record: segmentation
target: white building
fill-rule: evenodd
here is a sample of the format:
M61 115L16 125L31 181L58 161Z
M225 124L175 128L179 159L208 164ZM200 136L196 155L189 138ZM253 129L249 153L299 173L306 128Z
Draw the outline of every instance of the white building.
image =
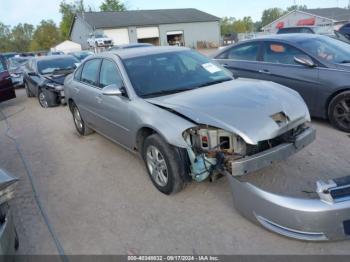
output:
M78 52L82 50L81 45L77 43L67 40L59 44L54 47L51 48L51 51L60 51L66 53L66 54L70 52Z
M321 8L317 9L295 10L290 12L269 24L262 28L264 32L269 33L276 33L279 29L289 27L305 26L309 26L317 28L317 32L321 33L325 33L332 32L337 29L344 24L350 21L350 9L340 8Z

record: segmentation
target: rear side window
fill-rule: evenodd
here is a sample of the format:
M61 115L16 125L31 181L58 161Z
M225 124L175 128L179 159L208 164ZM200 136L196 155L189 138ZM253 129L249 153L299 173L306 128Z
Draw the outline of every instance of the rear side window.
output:
M81 76L81 81L88 84L96 86L98 86L98 82L97 84L99 72L100 69L101 59L94 59L86 62L84 65Z
M280 64L282 64L297 65L297 64L294 59L295 57L301 55L305 56L305 54L301 51L289 45L284 44L280 43L267 43L265 46L264 50L264 54L263 58L265 62Z
M109 85L115 84L119 86L122 82L122 79L116 64L114 62L107 60L103 60L100 73L100 86L101 88L105 87Z
M252 61L257 61L258 54L259 48L259 43L248 43L250 44L245 44L237 46L235 46L225 52L223 57L217 57L220 59L231 59L235 60Z

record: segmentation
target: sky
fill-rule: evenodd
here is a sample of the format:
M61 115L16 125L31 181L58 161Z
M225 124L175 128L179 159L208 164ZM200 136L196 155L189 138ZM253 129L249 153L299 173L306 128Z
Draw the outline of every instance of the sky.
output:
M260 20L263 10L272 7L278 7L283 9L294 4L304 4L311 8L340 7L345 7L349 5L350 0L264 0L260 1L254 0L169 0L125 0L126 5L130 10L141 9L154 9L177 8L196 8L214 15L221 17L227 16L239 19L245 16L251 16L254 21ZM19 23L28 23L36 25L43 19L52 19L58 24L61 18L58 11L61 0L0 0L0 22L8 25L13 26ZM97 10L103 0L84 0L85 4ZM70 2L74 0L66 0L66 2Z

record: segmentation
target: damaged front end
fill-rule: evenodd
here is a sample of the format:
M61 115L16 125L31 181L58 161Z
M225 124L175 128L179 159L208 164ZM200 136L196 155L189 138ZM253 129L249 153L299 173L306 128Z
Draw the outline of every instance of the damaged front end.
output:
M191 164L191 174L194 180L200 182L218 173L225 174L229 173L233 176L241 176L259 170L272 164L276 161L283 160L294 154L314 141L316 136L315 130L303 124L282 134L276 138L260 142L256 145L252 145L247 143L239 136L221 129L207 126L200 126L187 130L184 134L184 139L188 145L187 150Z

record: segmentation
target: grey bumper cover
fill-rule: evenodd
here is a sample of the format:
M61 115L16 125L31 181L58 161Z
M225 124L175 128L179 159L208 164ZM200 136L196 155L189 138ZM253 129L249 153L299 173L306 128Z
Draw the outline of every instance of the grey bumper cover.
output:
M252 156L248 157L232 162L232 176L241 176L259 170L268 166L272 164L276 161L280 161L285 159L301 150L305 147L310 144L315 140L316 136L316 132L313 128L308 128L302 133L297 137L294 143L285 143L265 151Z
M282 196L267 192L249 183L241 182L236 178L228 175L232 191L235 208L244 216L253 222L261 225L267 229L279 234L296 239L310 241L322 241L350 239L350 201L345 199L338 201L329 202L319 199L305 199Z

